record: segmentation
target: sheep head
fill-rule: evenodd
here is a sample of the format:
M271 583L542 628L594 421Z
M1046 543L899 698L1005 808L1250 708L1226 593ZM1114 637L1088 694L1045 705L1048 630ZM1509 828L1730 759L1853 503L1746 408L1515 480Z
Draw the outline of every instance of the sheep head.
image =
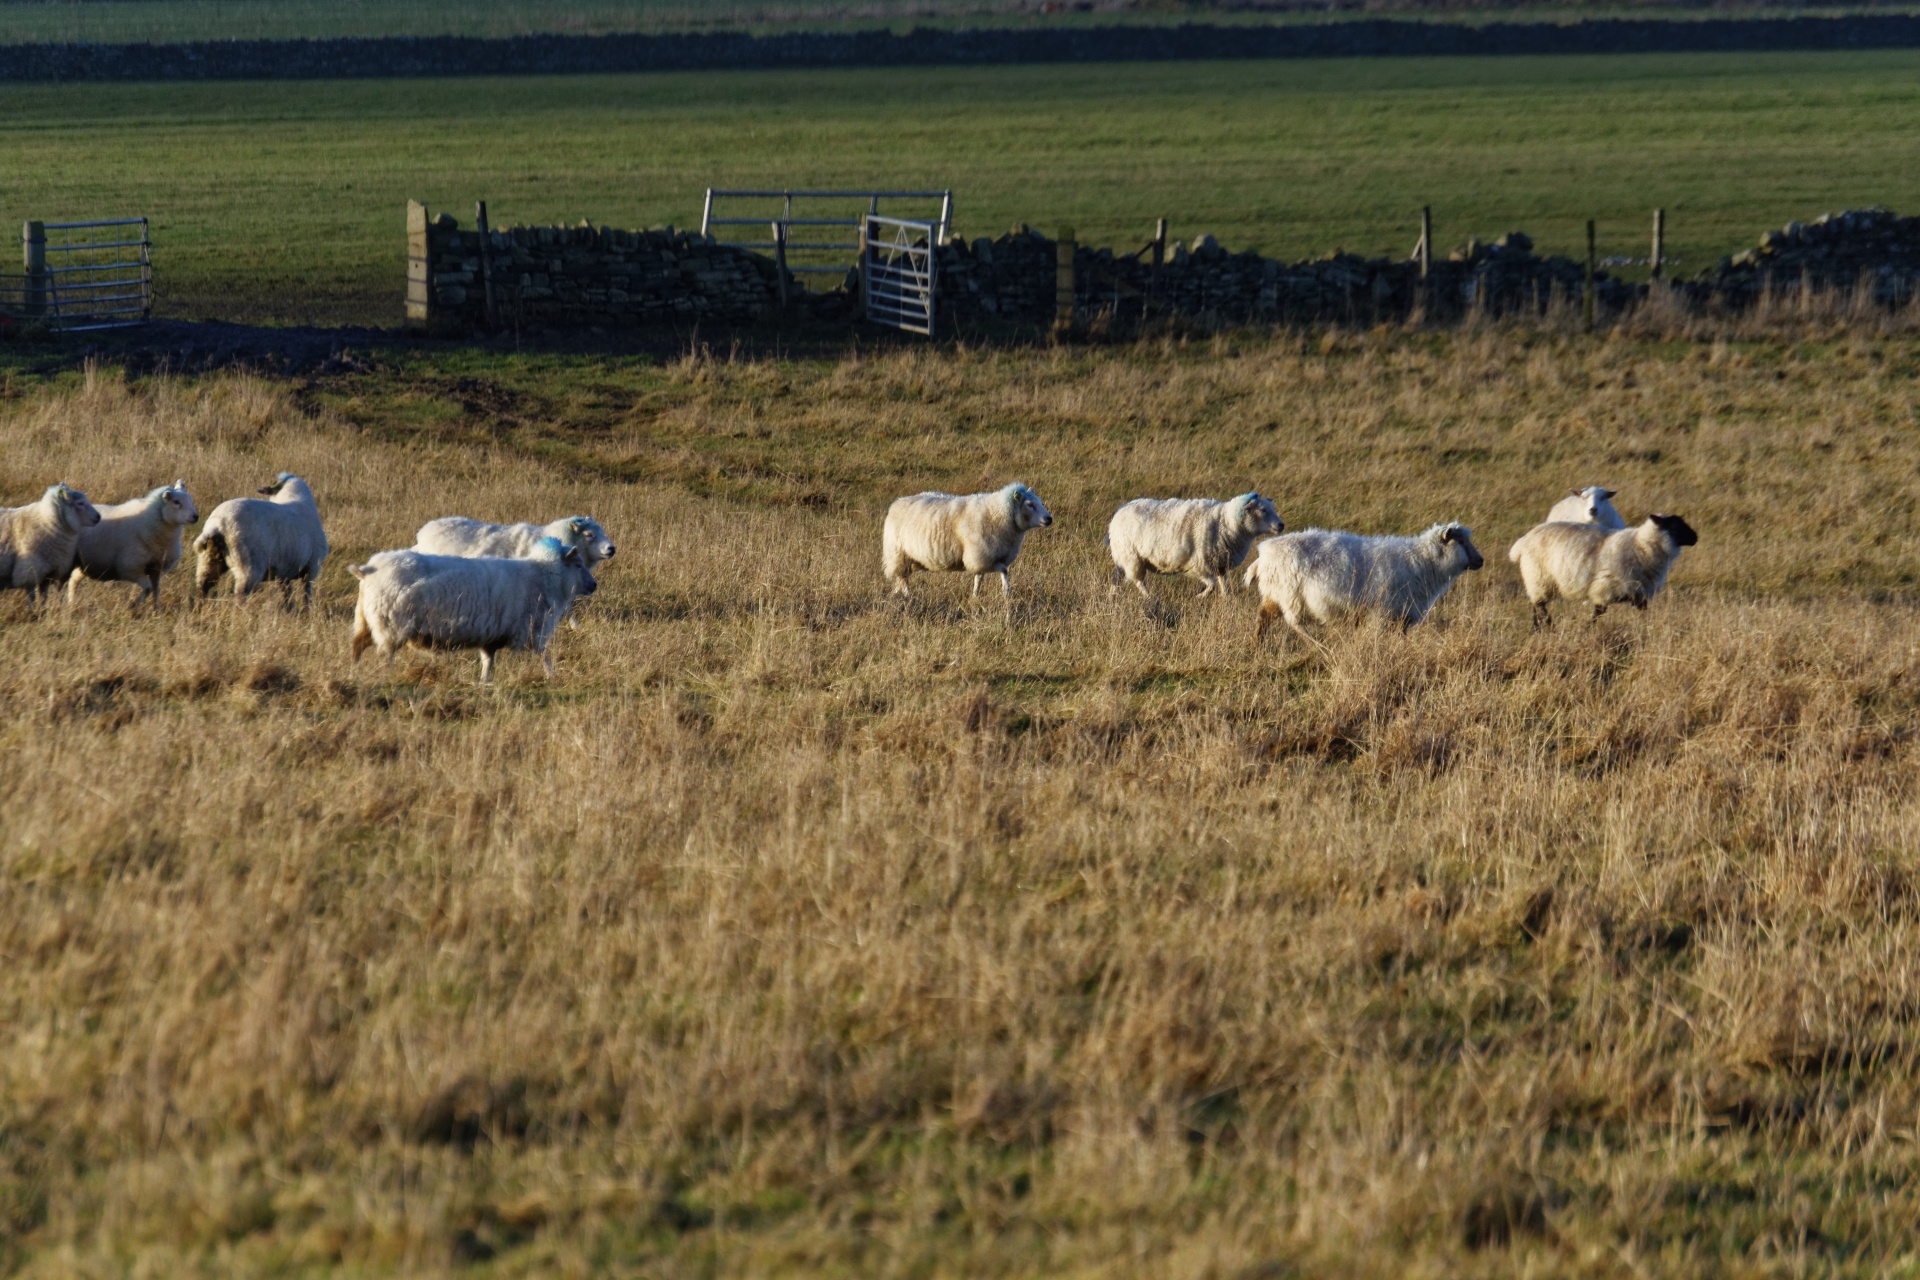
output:
M167 523L182 526L194 523L200 518L197 508L181 479L176 479L173 484L160 490L159 495L163 520Z
M1464 570L1473 571L1481 569L1484 564L1484 558L1471 541L1472 530L1455 522L1440 528L1440 541L1443 546L1450 545L1457 546L1465 557Z
M1649 516L1649 522L1653 524L1662 532L1672 539L1677 547L1697 546L1698 536L1695 530L1682 518L1676 515L1655 513Z
M1235 500L1241 507L1241 530L1250 536L1258 536L1281 533L1285 526L1271 500L1264 498L1255 491L1244 495Z
M102 517L84 493L64 483L50 487L45 496L61 523L70 531L76 533L99 524Z
M1024 484L1015 482L1002 491L1007 495L1015 528L1023 531L1038 527L1051 526L1053 517L1034 491Z

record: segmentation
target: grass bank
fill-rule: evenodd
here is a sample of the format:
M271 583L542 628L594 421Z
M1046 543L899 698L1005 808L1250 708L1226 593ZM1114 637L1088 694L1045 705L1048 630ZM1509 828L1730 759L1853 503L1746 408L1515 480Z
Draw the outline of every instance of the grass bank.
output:
M486 1261L495 1275L1252 1276L1874 1274L1909 1248L1917 1074L1919 511L1914 340L1598 341L1505 330L1446 338L1381 336L785 362L446 359L311 381L10 381L0 402L0 495L17 502L60 475L115 499L181 474L206 509L285 467L312 479L337 550L311 615L227 601L133 617L111 587L36 621L0 600L0 1133L0 1259L25 1273L434 1275ZM1250 645L1253 603L1163 581L1156 609L1108 593L1100 534L1114 505L1140 493L1231 493L1257 484L1291 523L1407 531L1444 517L1471 523L1488 559L1415 631L1334 630L1328 655ZM509 518L596 513L622 546L550 680L522 657L481 692L470 657L403 656L391 671L348 663L349 563L448 512ZM1677 509L1702 533L1649 613L1533 635L1504 548L1566 485L1608 482L1628 514ZM1027 541L1011 614L934 578L904 610L882 596L879 515L897 492L1030 481L1060 519Z

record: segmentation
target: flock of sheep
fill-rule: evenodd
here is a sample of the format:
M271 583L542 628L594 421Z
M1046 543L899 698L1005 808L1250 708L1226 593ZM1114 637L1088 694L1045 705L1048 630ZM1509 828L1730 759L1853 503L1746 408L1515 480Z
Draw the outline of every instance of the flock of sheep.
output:
M1372 536L1316 529L1287 534L1272 502L1253 491L1229 500L1138 498L1119 507L1108 524L1107 544L1114 563L1113 586L1129 581L1146 596L1145 573L1190 574L1202 583L1201 595L1231 590L1227 575L1243 563L1257 540L1264 538L1245 574L1246 585L1258 584L1262 597L1254 638L1257 645L1277 617L1311 642L1301 625L1376 612L1406 627L1422 620L1462 572L1481 569L1484 561L1463 524L1442 522L1415 536ZM1551 626L1550 601L1557 597L1593 605L1595 618L1615 603L1644 608L1661 589L1680 549L1697 544L1697 533L1678 515L1656 514L1629 530L1611 503L1612 490L1591 486L1571 492L1510 549L1534 609L1534 627ZM896 594L905 595L914 570L971 572L976 596L986 574L998 574L1004 594L1010 595L1009 573L1028 531L1052 524L1052 515L1031 488L1017 483L991 493L962 496L924 493L896 500L888 510L883 535L882 569Z
M1229 577L1261 540L1243 579L1263 596L1254 636L1257 645L1277 617L1311 642L1301 624L1375 613L1408 627L1422 620L1460 574L1484 565L1468 528L1448 521L1412 537L1363 535L1314 529L1288 534L1272 502L1255 492L1230 499L1135 499L1117 510L1107 526L1115 589L1126 581L1146 595L1146 573L1193 575L1207 593L1231 591ZM356 661L369 646L389 660L402 645L480 651L482 684L490 681L494 656L503 649L532 650L552 670L547 644L576 599L597 590L593 571L616 552L603 527L586 515L541 524L498 525L452 516L423 525L412 548L380 552L349 570L359 579L351 650ZM27 507L0 508L0 587L25 589L37 605L63 580L70 604L81 578L139 584L134 602L160 606L160 578L180 561L182 531L199 513L180 480L127 502L96 509L81 491L59 483ZM1628 529L1611 503L1612 491L1595 486L1573 491L1510 548L1540 626L1551 626L1549 602L1557 597L1592 605L1596 618L1614 603L1644 608L1663 586L1673 561L1698 535L1677 515L1656 514ZM881 567L895 594L906 595L915 570L971 572L976 596L986 574L998 574L1005 597L1011 594L1009 573L1028 531L1051 525L1053 517L1034 490L1016 482L994 492L961 496L928 492L898 499L887 510ZM297 580L307 601L329 548L313 493L301 477L282 472L255 497L232 499L215 507L195 541L197 588L205 596L229 575L239 596L277 580L288 600Z

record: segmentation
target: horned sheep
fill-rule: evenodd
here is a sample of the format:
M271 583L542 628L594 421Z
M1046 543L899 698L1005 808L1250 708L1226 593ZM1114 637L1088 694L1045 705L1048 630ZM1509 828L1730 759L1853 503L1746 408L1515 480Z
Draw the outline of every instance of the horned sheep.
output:
M1285 528L1271 501L1251 492L1223 501L1207 499L1135 499L1118 508L1110 521L1106 540L1115 566L1111 584L1115 590L1122 581L1131 582L1143 596L1150 596L1143 577L1147 570L1163 574L1188 573L1202 583L1201 597L1218 587L1223 594L1230 591L1229 572L1242 564L1256 538L1280 533Z
M1305 638L1302 621L1329 622L1341 617L1377 612L1407 628L1422 620L1462 572L1480 569L1485 561L1471 540L1471 530L1457 523L1438 523L1416 536L1368 536L1345 532L1312 529L1267 540L1245 575L1249 585L1258 581L1262 594L1255 639L1257 645L1277 616Z
M550 675L554 667L546 650L559 620L577 595L590 595L597 589L580 550L547 537L535 545L527 558L442 556L410 550L379 552L366 564L349 566L360 582L355 609L352 651L355 662L368 647L376 647L389 662L400 647L409 644L436 649L477 649L480 653L480 683L491 683L494 655L504 649L534 650Z
M1654 514L1637 527L1611 531L1588 524L1549 521L1533 527L1512 545L1508 558L1518 565L1533 612L1534 628L1552 627L1549 602L1557 596L1591 604L1598 619L1611 604L1626 603L1642 610L1661 591L1675 559L1683 548L1698 544L1698 534L1678 515Z
M101 508L101 522L79 534L72 573L67 584L67 602L73 604L77 585L83 578L136 584L140 587L132 602L133 608L150 598L156 611L160 606L160 578L176 566L182 554L182 528L199 520L198 510L181 479L152 490L143 497Z
M25 589L34 603L43 602L50 587L69 576L74 564L76 547L81 534L100 523L101 515L82 492L63 483L48 487L38 502L21 507L0 509L0 589Z
M930 492L899 498L890 505L883 528L883 571L895 594L909 595L908 581L912 571L964 571L973 574L973 594L977 597L984 575L999 574L1004 596L1011 598L1009 570L1019 554L1025 534L1033 528L1051 526L1053 518L1034 490L1017 481L993 492L961 496Z
M273 483L258 489L265 498L239 498L222 503L214 509L193 545L198 555L196 579L201 594L210 594L230 567L237 596L248 596L265 581L280 581L289 600L294 579L305 582L305 603L311 604L313 585L330 550L314 497L307 483L295 474L280 472Z
M1625 523L1610 500L1616 491L1593 485L1582 488L1572 489L1551 508L1546 518L1546 522L1586 523L1608 530L1617 530L1625 527Z

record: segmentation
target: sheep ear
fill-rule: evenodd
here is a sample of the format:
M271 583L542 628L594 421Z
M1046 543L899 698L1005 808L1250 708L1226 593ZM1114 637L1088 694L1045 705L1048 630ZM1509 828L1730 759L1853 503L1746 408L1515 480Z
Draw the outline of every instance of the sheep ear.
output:
M1599 489L1597 497L1603 500L1609 499L1614 496L1616 491L1605 489Z
M1568 491L1568 496L1578 498L1585 496L1584 491L1577 488L1570 488Z

